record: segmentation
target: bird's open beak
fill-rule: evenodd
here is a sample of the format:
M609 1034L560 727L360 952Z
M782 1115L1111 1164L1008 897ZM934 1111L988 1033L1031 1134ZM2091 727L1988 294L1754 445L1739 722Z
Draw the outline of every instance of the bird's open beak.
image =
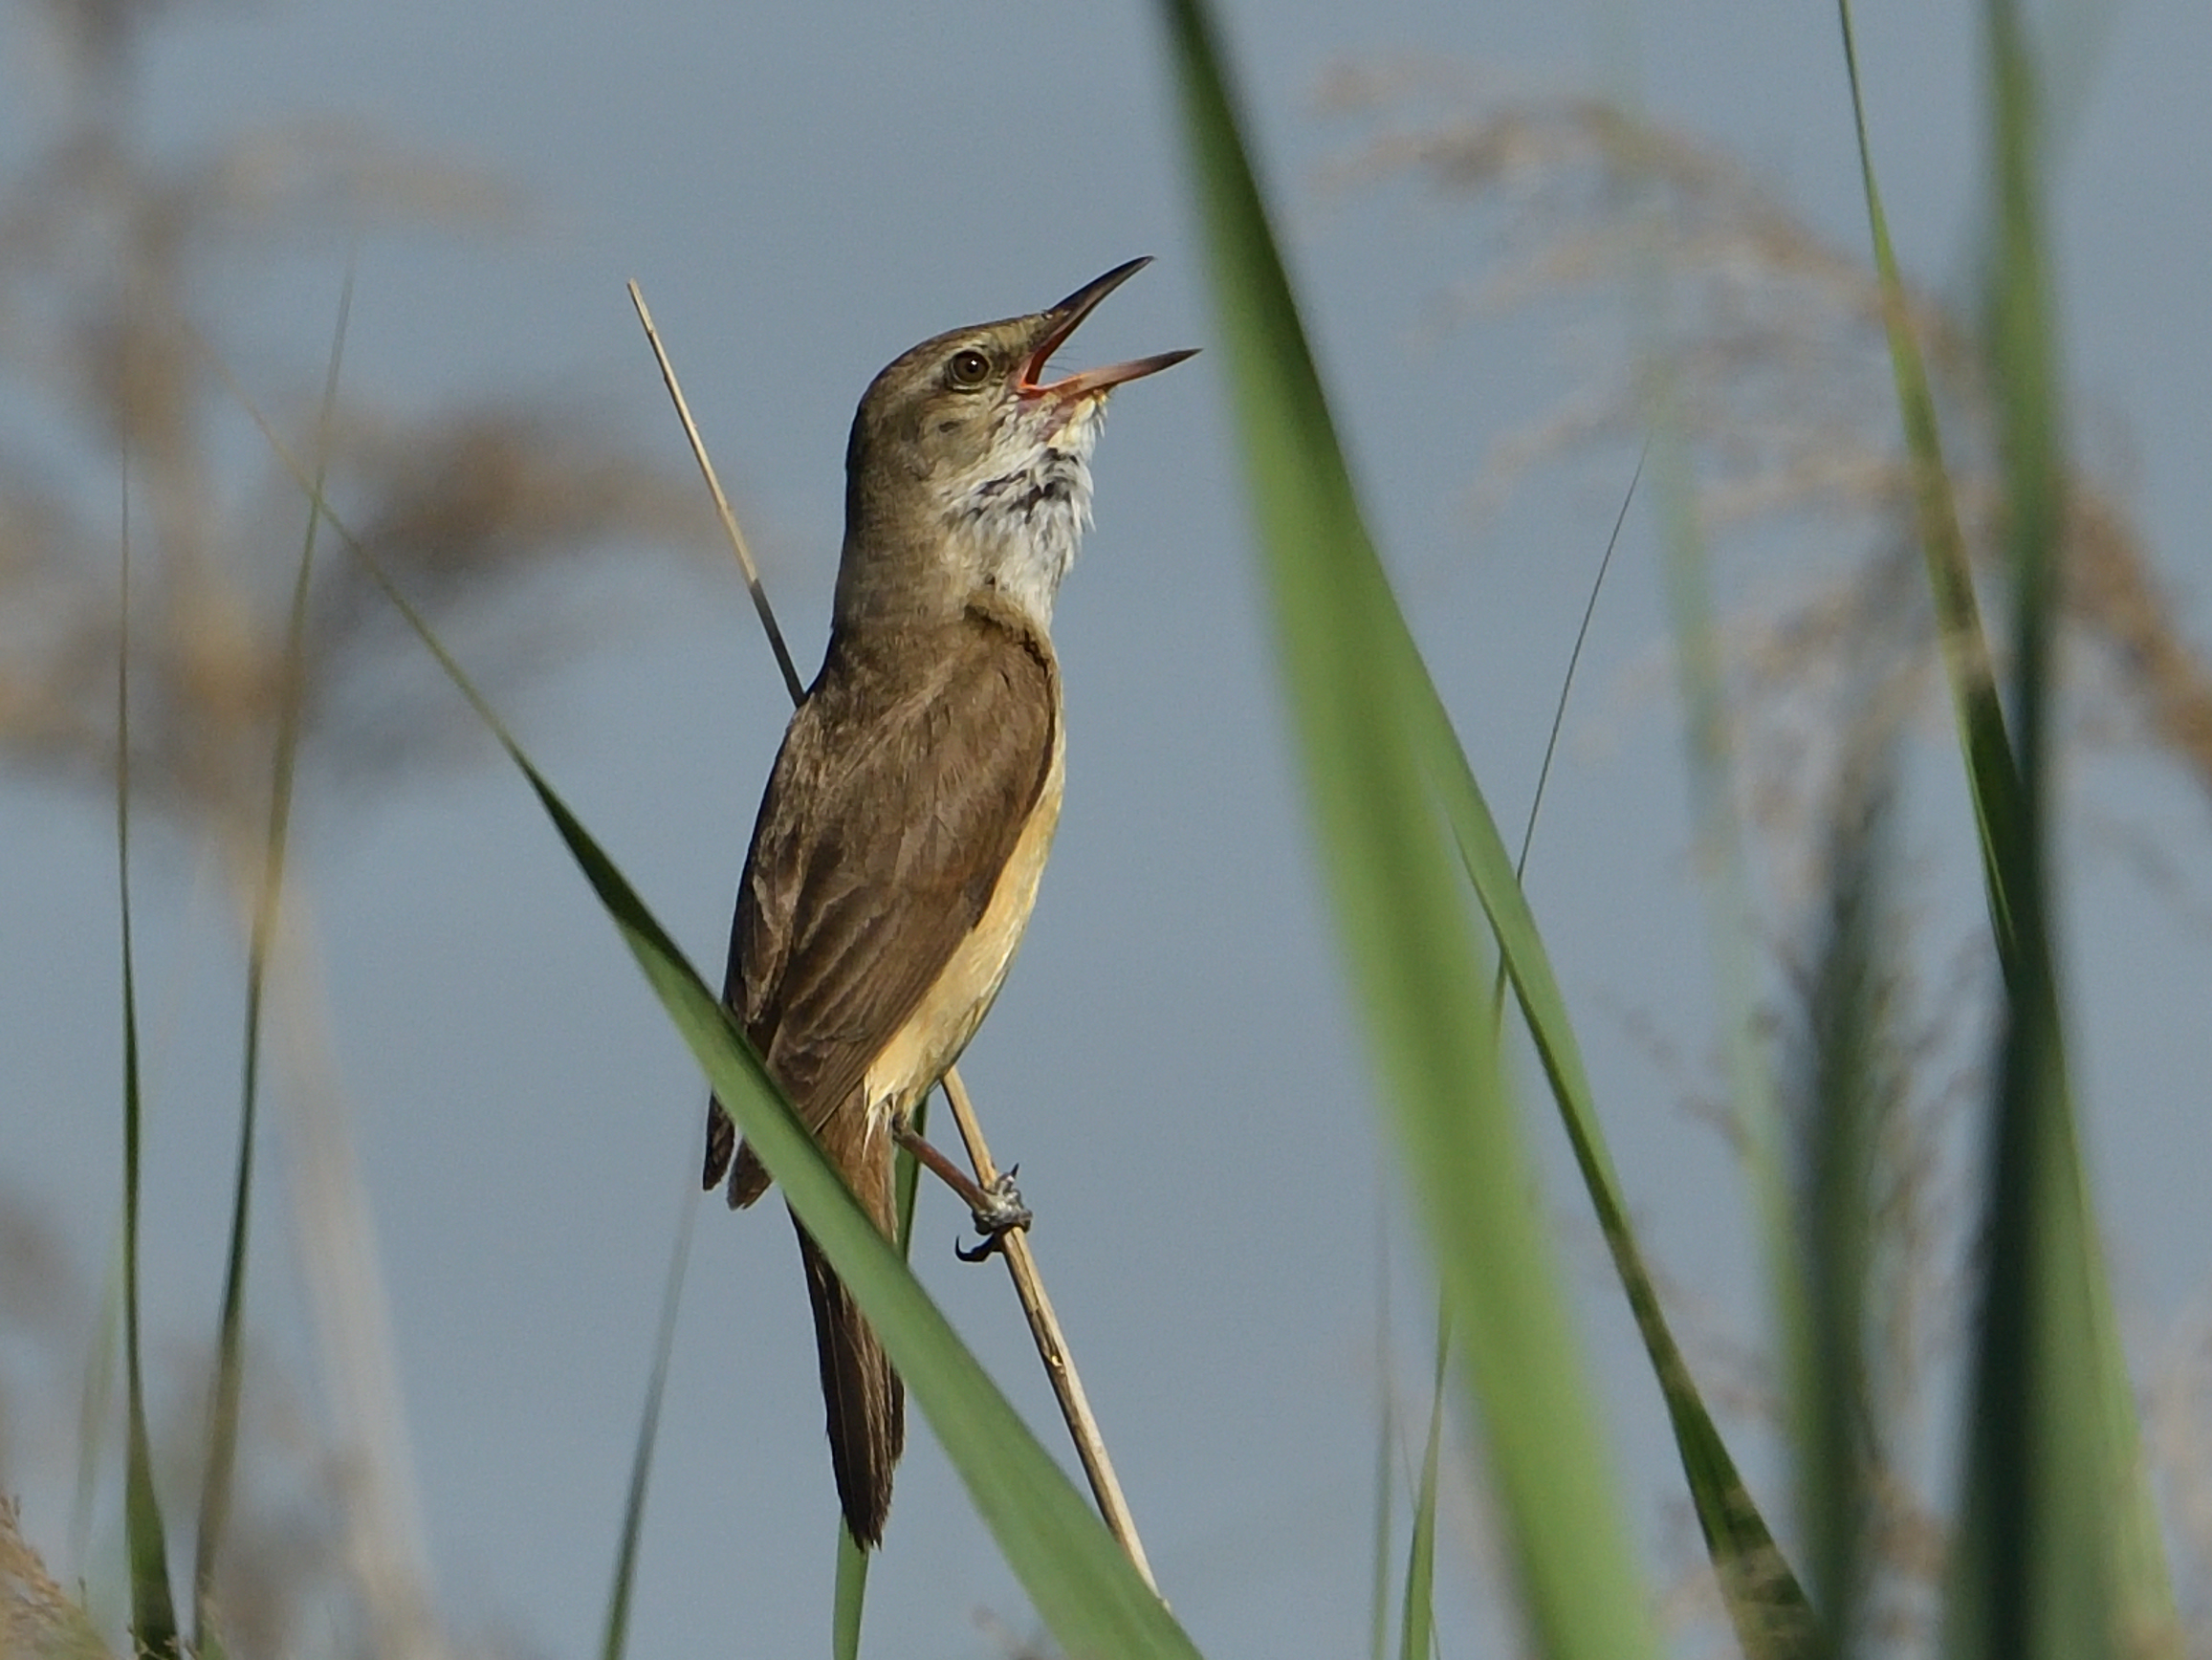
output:
M1074 293L1043 314L1050 323L1025 364L1017 390L1024 397L1049 396L1069 401L1104 393L1117 385L1166 369L1195 355L1195 349L1175 351L1085 371L1050 382L1042 381L1049 360L1105 297L1152 260L1144 255L1114 268Z

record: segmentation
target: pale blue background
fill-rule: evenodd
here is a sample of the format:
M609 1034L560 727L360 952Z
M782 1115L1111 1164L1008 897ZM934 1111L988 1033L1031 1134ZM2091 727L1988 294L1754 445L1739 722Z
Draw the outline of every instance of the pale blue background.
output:
M338 113L515 183L532 210L526 235L366 240L347 359L355 389L413 404L502 383L545 386L677 462L680 443L621 285L643 280L806 669L820 653L851 406L878 365L937 329L1040 306L1133 252L1161 256L1084 330L1071 363L1212 342L1158 29L1144 5L946 6L323 4L186 12L145 60L149 131L181 150L275 118ZM1065 819L1030 942L965 1070L1040 1217L1036 1244L1165 1587L1203 1649L1225 1658L1365 1651L1379 1241L1391 1231L1400 1325L1425 1322L1326 942L1284 749L1214 354L1121 395L1097 462L1098 524L1060 608L1071 734ZM442 1606L457 1628L571 1657L595 1645L665 1261L699 1129L696 1076L525 789L481 741L476 764L369 798L305 773L300 846L389 1286ZM1566 646L1632 455L1544 476L1479 525L1466 495L1490 443L1546 409L1569 369L1555 339L1514 317L1427 335L1439 295L1481 270L1493 224L1404 186L1332 195L1318 181L1363 133L1315 113L1316 84L1340 60L1443 60L1528 92L1595 89L1625 56L1653 112L1741 150L1829 236L1858 247L1864 217L1831 10L1714 0L1618 9L1386 3L1230 7L1230 34L1314 335L1372 514L1501 818L1522 812ZM1666 633L1649 512L1638 512L1603 604L1532 877L1637 1217L1697 1305L1751 1340L1762 1321L1729 1157L1630 1029L1647 1021L1709 1077L1708 979L1671 710L1633 689ZM2212 141L2202 111L2212 21L2188 0L2142 0L2108 15L2056 179L2065 345L2091 425L2126 433L2142 526L2201 639ZM808 1654L824 1644L834 1515L803 1295L780 1216L702 1214L638 1583L633 1653ZM747 603L723 564L642 555L510 599L589 620L593 647L511 710L526 744L698 961L719 966L734 880L786 705ZM2068 947L2081 1086L2123 1300L2146 1358L2205 1289L2205 923L2142 882L2077 809L2148 827L2203 887L2205 800L2155 763L2099 758L2074 769ZM118 1179L112 852L101 804L12 781L0 790L0 1177L63 1228L87 1286L106 1257ZM154 833L139 872L153 1092L146 1229L152 1329L178 1354L211 1322L231 1144L238 951L197 850ZM1962 294L1972 264L1979 85L1970 7L1866 5L1860 47L1894 226L1907 263ZM972 1611L1032 1621L926 1430L913 1436L874 1590L873 1653L996 1653ZM1651 1561L1671 1572L1688 1551L1662 1420L1619 1301L1581 1222L1567 1235ZM301 246L229 277L241 334L310 376L324 347L345 250ZM956 1210L931 1195L916 1248L925 1279L1040 1428L1052 1412L1001 1278L950 1261ZM254 1260L253 1317L278 1370L313 1385L283 1201L271 1189ZM1456 1653L1500 1651L1458 1499L1447 1547ZM48 1447L20 1472L32 1537L59 1551L69 1450ZM1979 904L1955 833L1916 892L1953 923ZM31 23L12 17L9 81L37 75ZM1418 1390L1419 1343L1407 1343L1396 1386Z

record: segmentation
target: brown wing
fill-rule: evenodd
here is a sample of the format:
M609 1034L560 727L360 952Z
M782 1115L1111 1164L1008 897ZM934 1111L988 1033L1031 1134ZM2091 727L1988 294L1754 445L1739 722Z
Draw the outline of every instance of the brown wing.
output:
M858 1090L869 1063L906 1021L983 911L1048 774L1058 710L1054 671L1048 653L1028 636L974 613L954 624L862 647L835 639L823 673L790 726L761 806L736 906L725 998L810 1127L817 1129ZM713 1185L735 1139L718 1106L711 1106L706 1185ZM734 1203L756 1196L757 1178L733 1190Z

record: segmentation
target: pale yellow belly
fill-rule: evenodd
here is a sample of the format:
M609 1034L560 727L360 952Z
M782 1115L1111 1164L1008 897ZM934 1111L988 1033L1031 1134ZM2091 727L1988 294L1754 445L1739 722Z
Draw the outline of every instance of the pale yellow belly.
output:
M1005 865L977 924L954 952L911 1016L866 1069L865 1087L869 1112L898 1115L909 1112L956 1060L978 1028L1002 985L1030 917L1059 816L1063 787L1064 740L1062 724L1055 718L1052 760L1039 802Z

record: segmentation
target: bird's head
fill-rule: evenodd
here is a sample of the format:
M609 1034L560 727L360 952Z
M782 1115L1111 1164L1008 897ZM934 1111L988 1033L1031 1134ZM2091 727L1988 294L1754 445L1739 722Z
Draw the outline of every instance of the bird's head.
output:
M1089 518L1089 459L1111 389L1194 356L1181 350L1048 380L1048 360L1105 296L1150 261L1142 257L1117 267L1041 313L950 331L910 349L880 372L860 404L847 448L847 532L837 603L841 620L916 602L963 605L976 587L996 588L1040 622L1048 622L1054 599Z

